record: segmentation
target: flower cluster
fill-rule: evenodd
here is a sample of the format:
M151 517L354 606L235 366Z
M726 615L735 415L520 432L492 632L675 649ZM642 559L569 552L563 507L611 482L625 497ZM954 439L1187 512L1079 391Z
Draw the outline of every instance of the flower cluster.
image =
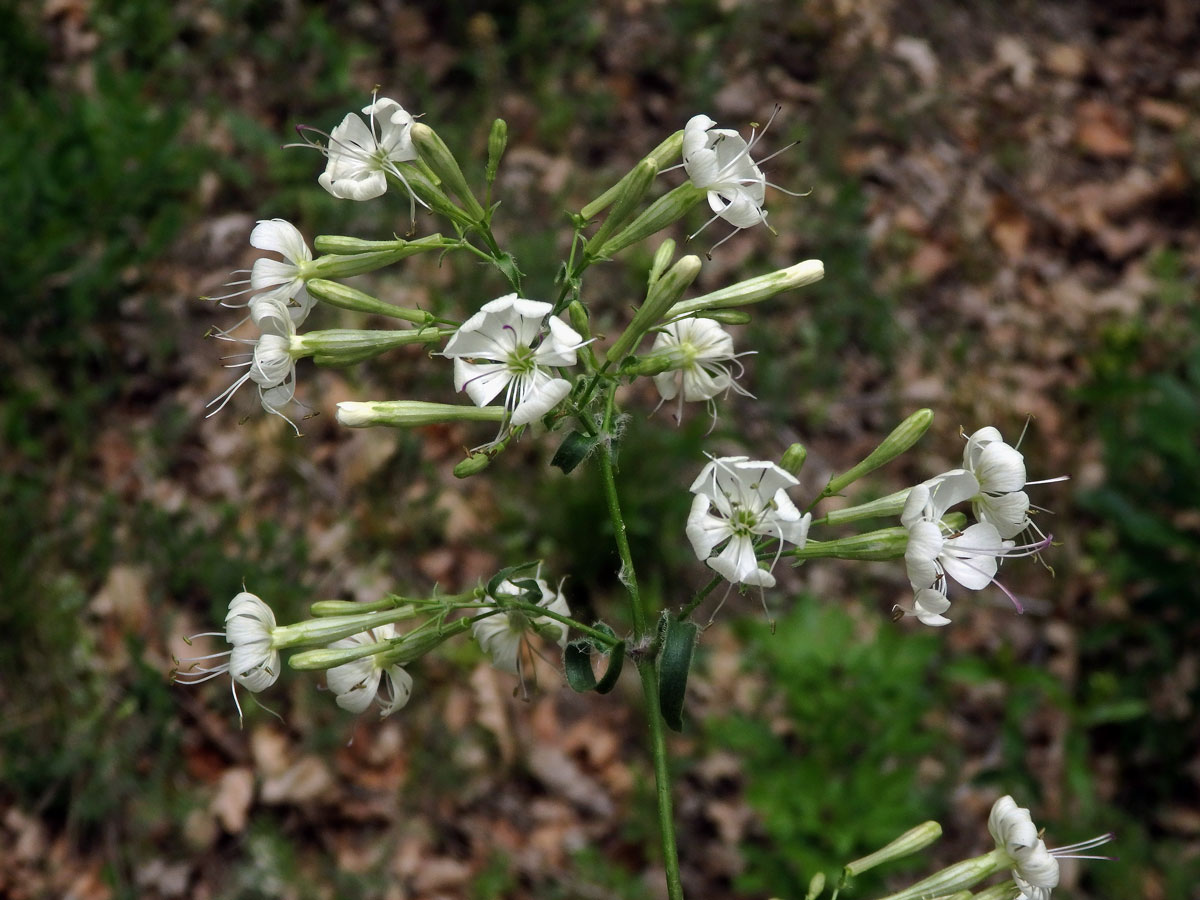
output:
M250 380L258 386L262 406L268 412L281 416L298 431L295 424L282 411L295 397L295 358L292 351L297 328L307 317L315 302L305 287L305 276L314 257L297 228L281 219L259 221L249 237L253 247L282 255L283 261L263 257L256 260L251 270L248 289L218 299L226 306L245 306L249 308L249 317L261 332L258 339L251 341L233 337L229 332L216 332L219 339L254 346L245 359L231 366L248 368L247 372L208 404L215 407L210 416L221 410L242 385ZM244 304L234 304L226 301L249 292L255 292Z
M914 594L910 604L900 607L904 614L915 616L926 625L943 626L951 621L943 614L949 609L948 580L970 590L979 590L995 583L1021 611L1020 601L995 580L1002 558L1035 554L1049 545L1049 537L1018 545L1011 538L1030 527L1028 495L1024 492L1025 470L1022 454L1001 440L999 430L988 426L970 436L964 454L964 467L946 472L910 489L900 518L909 538L904 556L908 575ZM948 523L946 517L950 508L968 501L979 522L962 529Z

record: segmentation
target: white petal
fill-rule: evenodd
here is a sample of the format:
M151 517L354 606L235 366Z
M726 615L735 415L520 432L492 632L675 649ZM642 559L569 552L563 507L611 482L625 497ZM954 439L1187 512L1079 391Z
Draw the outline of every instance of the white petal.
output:
M402 708L408 703L412 693L413 680L410 674L400 666L393 665L388 667L384 673L387 679L389 688L388 693L389 697L386 701L380 698L381 704L380 718L385 717Z
M487 405L504 390L513 378L507 366L501 363L471 363L461 358L454 358L454 374L456 390L461 391L465 390L475 405L482 407Z
M760 569L752 541L747 535L734 535L724 550L717 556L707 560L708 565L728 580L735 583L757 584L766 587L774 586L774 579L770 573Z
M716 546L731 536L732 532L727 521L709 514L711 500L703 494L697 494L693 500L686 527L686 534L699 560L706 560L711 556Z
M525 394L512 412L511 422L514 426L526 424L541 418L569 395L572 387L571 382L560 378L553 378L542 382L542 377L549 378L539 371L535 377L535 386Z
M250 235L250 244L258 249L278 253L294 264L311 261L312 255L301 233L295 226L283 219L260 220Z
M1026 483L1026 469L1022 453L1000 440L986 445L979 454L977 464L973 470L982 491L989 493L1005 493L1022 490Z
M491 656L495 667L515 674L518 670L517 661L522 634L512 628L507 614L500 613L473 623L473 634L483 650Z

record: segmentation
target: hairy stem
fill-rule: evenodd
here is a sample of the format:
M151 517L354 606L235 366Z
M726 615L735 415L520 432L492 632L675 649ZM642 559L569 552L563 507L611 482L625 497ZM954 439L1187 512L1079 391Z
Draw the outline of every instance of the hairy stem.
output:
M657 667L653 660L642 658L637 666L642 685L654 767L658 817L669 900L683 900L674 823L664 726L659 703ZM611 446L603 446L597 455L608 509L621 562L622 580L628 591L634 628L634 641L643 637L648 629L649 617L639 590L625 524L621 511L617 492ZM610 435L614 411L615 384L609 391L604 422L604 432Z

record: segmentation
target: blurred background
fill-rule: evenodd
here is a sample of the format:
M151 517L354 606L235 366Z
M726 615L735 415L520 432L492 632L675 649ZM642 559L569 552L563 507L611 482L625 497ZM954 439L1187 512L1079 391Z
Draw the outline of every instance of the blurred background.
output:
M649 392L633 392L621 470L642 576L656 602L677 605L707 579L683 538L688 486L709 448L775 459L795 439L810 447L803 500L919 406L935 410L935 426L915 451L851 490L865 500L957 465L966 433L991 423L1023 447L1031 479L1071 476L1031 491L1051 511L1053 569L1006 564L1005 582L1028 602L1022 617L998 591L956 595L952 626L936 631L888 615L909 590L901 564L814 564L786 573L769 599L773 629L755 597L730 597L702 644L682 735L673 739L684 882L692 897L801 898L808 882L931 817L947 834L925 857L861 878L847 897L864 897L991 846L984 823L992 800L1010 792L1058 846L1114 830L1119 861L1063 865L1065 898L1200 897L1200 591L1200 343L1197 339L1200 13L1192 0L1105 3L872 0L494 3L22 0L0 6L0 284L0 703L0 894L14 898L657 898L661 889L652 796L635 680L607 697L573 695L550 674L524 702L466 641L420 663L412 703L387 722L344 715L311 679L287 673L240 727L226 680L191 688L169 683L173 656L195 655L180 638L217 627L243 583L288 619L314 599L466 587L503 565L541 557L579 612L622 623L601 498L585 478L545 468L552 444L525 439L480 477L456 483L451 465L491 434L472 429L345 433L331 416L338 399L451 399L447 367L404 351L344 373L300 364L301 439L245 391L209 420L203 407L233 380L208 332L239 317L204 300L258 255L247 243L256 218L286 217L304 232L383 238L410 228L403 196L361 205L329 198L315 183L324 161L309 149L281 149L301 123L328 130L379 88L442 133L478 186L491 118L505 117L511 137L498 184L497 233L525 270L530 297L548 297L575 211L697 112L744 132L782 108L762 142L769 180L804 196L768 192L770 224L723 243L699 277L702 291L815 256L826 263L825 281L765 304L736 336L757 402L730 398L712 435L702 410L677 427ZM455 258L410 260L361 284L394 303L467 313L506 290L495 273ZM651 246L589 272L586 294L602 332L641 297ZM727 233L719 221L692 243L700 253ZM362 324L319 309L314 328Z

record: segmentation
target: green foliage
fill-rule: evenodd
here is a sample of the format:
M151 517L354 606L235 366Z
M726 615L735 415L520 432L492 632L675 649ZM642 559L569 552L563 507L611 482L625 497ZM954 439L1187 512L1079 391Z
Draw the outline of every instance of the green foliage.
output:
M935 635L884 627L868 641L856 632L856 621L847 611L800 596L791 612L777 621L774 635L763 623L745 624L745 660L768 687L761 709L707 723L706 740L710 746L732 749L744 760L747 799L761 817L765 841L746 845L747 871L739 886L744 891L769 891L778 896L803 896L810 878L819 870L834 877L844 863L879 848L920 821L940 816L937 785L919 774L920 762L929 756L952 768L957 750L930 720L930 711L938 702L935 690L916 689L937 672L941 646ZM874 873L859 880L865 890Z

